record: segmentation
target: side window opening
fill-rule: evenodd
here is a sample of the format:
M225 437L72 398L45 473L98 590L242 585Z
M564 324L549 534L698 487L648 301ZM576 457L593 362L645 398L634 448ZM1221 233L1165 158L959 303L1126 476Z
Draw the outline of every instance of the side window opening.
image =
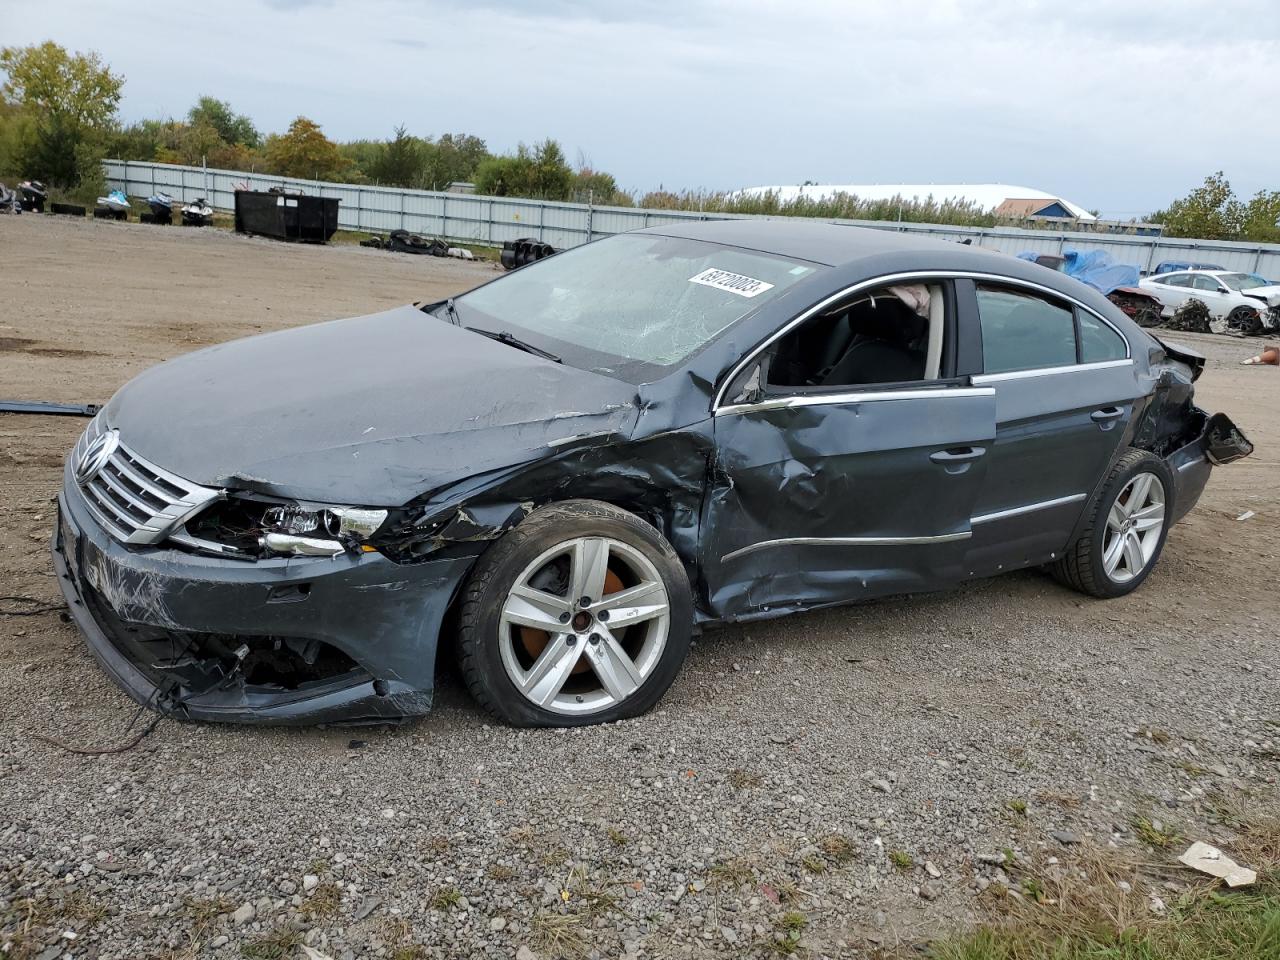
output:
M1080 361L1086 363L1125 359L1127 350L1125 342L1119 333L1085 310L1077 309L1080 343Z
M945 310L945 299L941 285L903 284L869 289L808 320L779 341L771 351L767 380L771 388L825 388L931 380L938 379L942 353Z
M977 295L983 346L984 372L990 374L1073 365L1078 361L1074 313L1071 307L1019 289L979 283Z

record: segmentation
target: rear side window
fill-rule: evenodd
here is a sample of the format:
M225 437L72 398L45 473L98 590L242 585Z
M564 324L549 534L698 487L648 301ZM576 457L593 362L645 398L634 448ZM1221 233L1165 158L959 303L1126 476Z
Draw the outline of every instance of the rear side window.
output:
M976 287L983 343L984 372L989 374L1072 365L1077 362L1074 316L1071 308L1036 295L1008 288L980 284Z
M1216 292L1220 290L1220 285L1216 279L1212 277L1203 275L1197 275L1192 278L1192 285L1195 289Z
M1160 283L1173 286L1188 286L1190 278L1187 274L1171 274L1169 275L1161 276L1157 278Z
M1081 352L1081 361L1086 363L1126 359L1126 345L1122 337L1115 330L1084 310L1079 310L1078 316Z

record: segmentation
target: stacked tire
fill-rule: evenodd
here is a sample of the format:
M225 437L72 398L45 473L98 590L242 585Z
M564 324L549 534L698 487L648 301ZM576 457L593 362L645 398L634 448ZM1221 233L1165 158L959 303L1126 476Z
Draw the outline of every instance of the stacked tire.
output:
M550 245L532 238L525 238L516 240L504 242L500 257L501 263L505 270L513 270L554 254L556 250Z

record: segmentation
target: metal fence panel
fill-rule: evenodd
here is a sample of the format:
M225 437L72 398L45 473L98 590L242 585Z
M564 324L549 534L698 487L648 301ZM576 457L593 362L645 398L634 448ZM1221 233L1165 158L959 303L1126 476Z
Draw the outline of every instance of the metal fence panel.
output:
M342 229L381 232L400 229L481 245L498 245L507 240L534 237L562 249L604 236L661 224L702 220L747 218L751 215L591 206L583 204L459 194L295 179L256 173L144 162L105 160L104 171L110 189L122 189L130 196L146 197L160 189L184 203L202 197L219 210L233 211L236 186L262 191L274 187L340 199L339 224ZM1280 281L1280 245L1002 227L982 228L928 224L835 220L826 222L922 234L952 240L968 240L975 245L1012 254L1027 251L1060 255L1065 249L1104 250L1118 263L1132 264L1147 273L1162 260L1206 262Z

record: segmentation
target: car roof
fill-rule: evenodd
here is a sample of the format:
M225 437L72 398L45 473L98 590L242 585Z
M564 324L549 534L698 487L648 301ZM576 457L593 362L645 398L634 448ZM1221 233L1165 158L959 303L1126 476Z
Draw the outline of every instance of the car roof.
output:
M945 240L896 231L801 220L797 218L752 219L674 222L646 228L638 232L725 244L831 266L841 266L874 256L895 252L954 252L959 248L990 255L994 267L1008 268L1009 256L992 251L984 251Z

